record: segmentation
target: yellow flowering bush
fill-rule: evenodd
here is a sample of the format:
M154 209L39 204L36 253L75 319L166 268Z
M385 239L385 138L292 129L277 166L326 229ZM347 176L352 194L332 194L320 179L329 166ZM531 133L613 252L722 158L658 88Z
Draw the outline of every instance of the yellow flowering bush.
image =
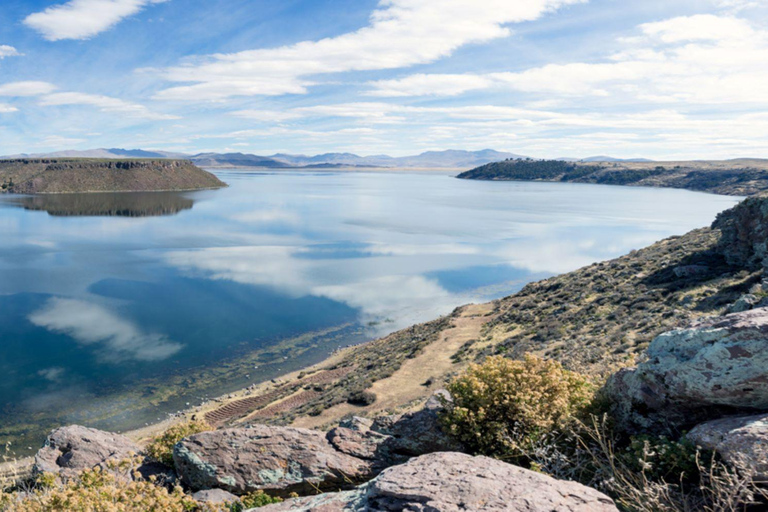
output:
M196 501L184 493L180 486L170 491L150 481L142 480L133 481L98 468L83 471L79 477L65 484L50 487L42 486L26 493L4 494L0 500L3 510L9 512L137 512L155 511L181 512L200 510ZM46 483L51 479L46 477Z
M500 356L489 357L484 363L471 366L464 374L456 378L448 387L454 401L446 407L441 419L447 431L475 453L504 458L521 458L543 437L565 426L569 419L589 406L594 396L594 387L586 376L564 369L560 363L527 354L522 361L508 359Z
M155 460L164 464L170 467L174 466L173 455L173 448L178 442L187 437L201 432L213 430L211 426L206 422L202 420L195 420L178 424L171 427L162 434L152 440L146 449L148 455Z

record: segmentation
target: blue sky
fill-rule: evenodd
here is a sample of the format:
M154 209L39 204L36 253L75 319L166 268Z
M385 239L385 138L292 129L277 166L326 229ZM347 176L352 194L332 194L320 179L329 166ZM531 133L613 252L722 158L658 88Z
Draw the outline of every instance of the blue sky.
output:
M429 150L494 148L539 157L607 155L666 159L768 156L768 0L313 0L33 0L3 0L0 13L0 154L108 147L140 148L187 152L217 151L315 153L333 151L401 155Z

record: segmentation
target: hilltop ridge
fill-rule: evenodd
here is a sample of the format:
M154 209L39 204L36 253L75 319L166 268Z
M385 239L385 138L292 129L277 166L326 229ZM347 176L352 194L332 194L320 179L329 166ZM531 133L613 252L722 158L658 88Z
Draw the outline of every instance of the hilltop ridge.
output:
M227 186L212 174L197 167L191 162L184 160L143 160L139 159L127 160L83 159L53 158L51 159L21 159L0 161L0 193L33 194L85 193L94 192L141 192L198 190L219 188Z

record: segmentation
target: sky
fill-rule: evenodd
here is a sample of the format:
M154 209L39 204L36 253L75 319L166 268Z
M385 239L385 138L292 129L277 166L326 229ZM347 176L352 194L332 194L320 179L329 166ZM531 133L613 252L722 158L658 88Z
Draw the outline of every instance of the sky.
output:
M494 149L543 158L607 155L624 158L684 159L768 157L768 0L280 0L3 0L0 4L0 155L108 147L152 149L187 153L222 152L315 154L329 152L402 155L445 149Z

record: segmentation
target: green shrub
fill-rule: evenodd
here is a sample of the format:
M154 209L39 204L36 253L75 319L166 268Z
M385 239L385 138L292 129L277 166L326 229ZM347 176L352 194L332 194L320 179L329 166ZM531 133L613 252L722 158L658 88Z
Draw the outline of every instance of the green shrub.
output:
M574 415L586 409L594 395L594 388L587 377L564 369L560 363L526 354L523 361L512 360L499 356L489 357L482 365L473 365L448 386L454 402L448 405L441 418L447 432L466 445L472 452L502 458L521 458L542 438L564 427Z
M691 481L699 477L699 466L698 462L702 455L693 443L684 438L678 441L672 440L664 436L639 435L630 437L630 443L624 455L628 466L638 472L643 471L651 480L658 481L664 480L672 482ZM711 458L711 454L703 454L704 460Z
M267 494L262 490L259 490L240 497L240 503L234 504L231 508L231 512L240 512L247 509L263 507L264 506L277 503L280 503L284 500L278 497L273 497Z
M365 406L371 405L377 401L377 395L370 391L364 390L362 391L355 392L350 395L347 401L352 405Z
M198 433L212 430L212 427L202 420L195 420L175 425L166 430L163 434L153 439L147 447L147 454L153 459L170 467L174 467L173 454L173 447L180 441L185 438Z

